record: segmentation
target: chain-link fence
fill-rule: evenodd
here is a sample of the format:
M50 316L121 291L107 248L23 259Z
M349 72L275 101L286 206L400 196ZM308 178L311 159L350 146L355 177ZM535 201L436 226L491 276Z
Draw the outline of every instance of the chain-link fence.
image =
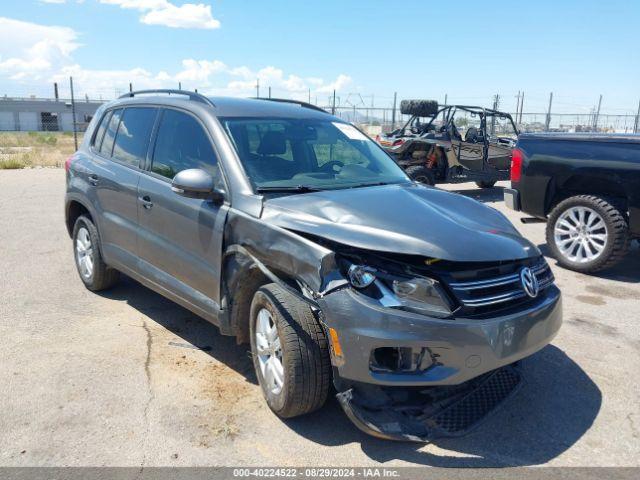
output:
M70 99L32 98L5 97L0 97L0 131L73 131L73 105ZM540 132L544 131L567 132L637 133L639 128L639 114L583 113L562 113L530 112L516 113L510 112L519 129L524 132ZM341 118L357 125L372 136L388 132L405 124L410 117L401 113L399 108L376 106L371 95L371 106L357 105L333 105L331 97L319 99L310 95L308 100ZM106 100L91 99L87 95L75 100L75 120L77 132L84 131L98 107ZM456 123L461 122L458 126L464 128L468 125L475 125L477 118L467 112L458 111L456 115ZM496 130L499 134L502 128L498 122ZM383 103L389 102L383 97L374 97L381 98Z

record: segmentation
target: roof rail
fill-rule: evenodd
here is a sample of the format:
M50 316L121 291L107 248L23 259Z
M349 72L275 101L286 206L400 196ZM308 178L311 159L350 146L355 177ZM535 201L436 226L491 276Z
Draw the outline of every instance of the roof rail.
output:
M181 95L189 97L190 100L197 101L215 107L215 104L207 97L201 94L194 92L182 90L168 89L150 89L148 90L141 90L129 92L125 94L120 96L119 98L130 98L136 95L145 94L154 94L161 93L171 95Z
M327 111L315 105L306 102L289 99L272 98L254 97L259 100L264 100L277 102L286 103L296 104L302 107L311 109L325 113L329 113Z

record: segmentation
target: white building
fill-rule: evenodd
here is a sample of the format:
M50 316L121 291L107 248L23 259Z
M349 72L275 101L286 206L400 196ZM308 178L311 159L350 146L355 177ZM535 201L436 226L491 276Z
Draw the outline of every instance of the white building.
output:
M22 98L0 97L0 131L73 131L73 118L71 101L62 99ZM104 102L80 101L75 101L77 130L83 132L97 109Z

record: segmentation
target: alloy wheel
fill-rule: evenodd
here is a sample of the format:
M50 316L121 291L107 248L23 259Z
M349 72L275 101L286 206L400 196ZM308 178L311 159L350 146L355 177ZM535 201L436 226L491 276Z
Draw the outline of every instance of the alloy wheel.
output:
M580 206L576 206L568 209L560 215L554 226L554 241L561 254L569 261L579 263L591 262L600 257L606 248L608 240L608 232L606 224L601 215L591 208Z
M85 279L89 279L92 277L94 269L93 258L93 247L88 229L82 226L77 233L75 243L75 248L77 263L80 273Z
M284 370L282 360L282 352L281 343L276 326L271 313L266 308L262 308L257 315L255 333L255 341L259 363L260 370L267 390L276 395L281 392L284 384Z

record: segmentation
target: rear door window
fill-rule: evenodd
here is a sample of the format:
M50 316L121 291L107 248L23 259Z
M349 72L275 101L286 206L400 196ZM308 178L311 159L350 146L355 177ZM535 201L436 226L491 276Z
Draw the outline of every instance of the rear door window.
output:
M138 167L144 161L148 148L157 110L156 108L131 107L125 109L117 131L115 142L112 155L114 159L132 166Z
M108 125L104 134L104 138L100 146L99 152L105 156L110 157L112 152L117 129L120 122L122 112L122 108L114 111L109 120Z
M222 186L222 180L219 171L217 158L208 136L199 122L191 115L167 108L163 113L157 133L151 171L164 177L171 179L179 172L186 169L198 168L206 171L212 175L216 181L217 186Z

